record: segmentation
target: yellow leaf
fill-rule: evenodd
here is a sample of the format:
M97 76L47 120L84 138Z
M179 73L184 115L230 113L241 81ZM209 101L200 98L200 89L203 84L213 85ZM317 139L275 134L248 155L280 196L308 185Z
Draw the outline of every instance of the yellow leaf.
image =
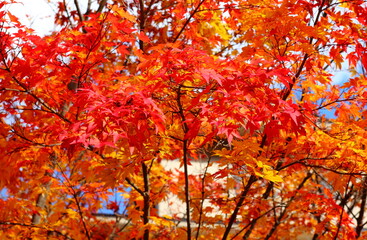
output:
M66 211L68 215L71 219L78 219L79 215L78 217L78 213L71 209L66 209Z
M264 166L263 169L264 174L263 178L272 182L283 182L283 180L278 174L277 176L277 171L273 170L270 166Z
M130 14L117 6L118 5L115 5L112 7L112 11L116 13L121 17L126 19L132 22L135 22L136 21L135 17Z

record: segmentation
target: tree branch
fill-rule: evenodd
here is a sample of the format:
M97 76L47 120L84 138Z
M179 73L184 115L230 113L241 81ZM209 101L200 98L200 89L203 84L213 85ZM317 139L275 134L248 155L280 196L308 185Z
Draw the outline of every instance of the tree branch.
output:
M199 236L202 220L203 213L203 209L205 197L205 182L206 176L209 166L211 159L211 155L207 155L208 161L207 159L207 164L204 171L203 176L201 179L201 185L202 183L201 190L201 199L199 213L199 217L197 230L195 239L197 240Z
M99 5L98 10L97 8L97 13L101 13L103 10L107 2L107 0L102 0Z
M275 231L281 222L282 219L287 211L288 208L293 201L296 195L295 193L289 200L283 210L277 218L275 215L275 220L273 225L271 229L268 233L264 240L267 240L271 238L269 237L272 237ZM312 176L311 172L308 172L306 176L301 182L297 188L297 191L303 188L304 185L308 179Z
M205 1L206 0L201 0L198 5L190 15L188 19L186 21L181 29L174 39L173 42L173 43L177 41L180 36L188 25L192 18L198 11L200 7Z
M128 184L134 188L134 190L135 190L139 193L144 197L144 192L133 183L130 179L126 177L125 179L128 183Z
M336 233L335 232L334 240L337 240L338 238L339 233L341 228L344 212L344 205L342 200L341 206L341 210L339 218L339 220ZM349 184L351 181L351 177L350 175L348 181L346 185L346 190L344 196L345 199L348 195L347 194L349 186ZM347 198L345 201L345 205L347 200Z
M233 224L235 221L237 217L237 215L244 201L246 196L252 185L257 179L257 177L253 175L252 174L240 196L240 198L236 205L236 206L230 218L224 234L223 235L222 240L226 240L229 234Z
M80 193L75 191L73 184L70 182L69 178L65 173L59 164L55 161L56 166L58 167L63 177L67 182L67 184L64 183L66 187L68 187L69 190L75 201L75 203L78 209L78 213L80 217L80 222L81 220L84 230L85 234L88 240L91 240L91 237L88 229L86 224L84 220L83 212L81 208L81 205L79 201L78 196ZM82 154L83 156L83 153Z
M363 229L363 222L365 214L367 198L367 177L364 177L363 185L362 186L361 201L359 213L357 220L356 234L357 234L356 238L359 238Z
M79 18L82 23L84 20L85 20L82 12L81 11L78 0L74 0L75 7L76 7Z
M149 175L147 167L143 161L142 164L142 168L144 183L144 193L143 197L144 201L143 212L143 222L145 225L144 235L143 239L145 240L149 240L149 230L146 225L149 223L149 219L150 203L150 197L149 190L150 192L149 185Z
M186 212L187 234L187 240L191 240L191 235L190 204L189 186L188 169L188 141L187 139L183 139L182 141L183 155L184 176L185 182L185 194ZM178 112L179 115L181 119L183 131L185 135L189 130L189 129L181 100L181 85L177 90L177 99L176 99L179 111Z

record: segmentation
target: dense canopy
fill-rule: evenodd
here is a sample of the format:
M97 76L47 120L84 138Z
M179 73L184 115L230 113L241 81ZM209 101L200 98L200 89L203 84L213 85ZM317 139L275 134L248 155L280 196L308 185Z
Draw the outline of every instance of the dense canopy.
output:
M19 3L13 0L0 1L0 235L7 239L294 239L301 236L311 239L365 239L367 188L366 76L367 60L367 2L362 0L102 0L47 1L55 8L55 31L40 36L19 21L9 8ZM161 202L170 202L163 210ZM200 164L200 170L192 170ZM175 203L183 203L174 209Z

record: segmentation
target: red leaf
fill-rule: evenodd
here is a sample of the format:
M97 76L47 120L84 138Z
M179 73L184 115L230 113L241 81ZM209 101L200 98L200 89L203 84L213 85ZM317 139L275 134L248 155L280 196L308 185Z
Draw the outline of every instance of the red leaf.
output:
M184 137L185 141L187 139L194 139L197 135L200 129L201 125L201 121L196 118L191 122L193 123L189 124L188 123L189 129L186 133Z

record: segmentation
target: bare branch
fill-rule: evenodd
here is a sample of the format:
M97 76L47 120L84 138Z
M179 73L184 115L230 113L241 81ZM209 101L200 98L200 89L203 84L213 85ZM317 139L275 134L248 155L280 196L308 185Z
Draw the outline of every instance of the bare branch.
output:
M97 8L97 13L101 13L103 10L107 2L107 0L102 0L99 5L98 10Z
M75 7L76 7L79 18L82 23L85 19L84 18L84 17L83 13L81 11L78 0L74 0Z

